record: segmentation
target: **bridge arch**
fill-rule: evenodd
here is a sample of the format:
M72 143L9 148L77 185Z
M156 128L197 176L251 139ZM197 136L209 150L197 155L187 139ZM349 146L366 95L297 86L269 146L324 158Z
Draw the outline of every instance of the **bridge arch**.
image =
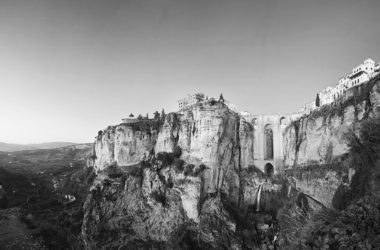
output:
M271 124L267 124L264 128L264 144L265 160L270 160L274 158L273 146L273 129Z
M270 163L266 163L264 167L264 170L267 177L272 177L274 173L274 166Z

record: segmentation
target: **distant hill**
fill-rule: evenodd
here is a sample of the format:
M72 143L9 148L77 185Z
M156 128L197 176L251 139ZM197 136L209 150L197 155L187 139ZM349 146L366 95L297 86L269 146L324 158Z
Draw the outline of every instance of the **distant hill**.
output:
M8 152L12 152L26 150L48 149L58 148L72 145L76 145L78 143L66 142L53 142L34 144L12 144L1 142L0 143L0 151Z
M78 144L52 149L43 149L29 150L10 152L0 152L0 181L8 195L9 206L16 206L25 202L28 197L36 193L42 184L52 190L53 179L60 182L78 172L87 172L86 163L87 157L91 156L93 144L88 142L87 144Z

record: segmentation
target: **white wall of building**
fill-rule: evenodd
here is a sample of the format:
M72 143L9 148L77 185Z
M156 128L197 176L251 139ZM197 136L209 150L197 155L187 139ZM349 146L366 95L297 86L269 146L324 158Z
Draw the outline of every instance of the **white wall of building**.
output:
M367 82L374 77L379 74L380 68L379 64L375 65L375 61L370 58L368 58L361 64L355 67L347 77L343 77L338 80L338 84L334 87L329 87L319 93L320 102L320 106L332 103L333 102L342 95L343 95L346 90L353 87ZM315 101L305 105L300 110L305 113L309 113L316 108L315 105Z

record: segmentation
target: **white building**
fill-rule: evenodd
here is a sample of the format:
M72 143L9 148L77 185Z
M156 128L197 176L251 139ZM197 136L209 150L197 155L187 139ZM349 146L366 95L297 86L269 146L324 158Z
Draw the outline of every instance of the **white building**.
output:
M196 93L191 95L189 94L188 96L177 101L178 105L178 110L181 111L194 105L197 103L202 102L205 98L204 94L202 93Z
M380 64L375 65L375 61L370 58L368 58L361 64L354 68L351 72L347 77L343 77L338 80L338 84L333 88L332 87L328 87L324 90L319 93L320 102L320 106L332 103L335 100L345 93L346 90L353 87L367 82L371 79L376 76L380 73ZM310 103L305 105L300 110L305 113L309 113L316 108L314 101Z
M350 79L347 77L343 77L338 80L338 85L334 88L336 88L336 93L337 97L341 96L349 87L349 85Z
M353 69L351 73L347 76L350 80L349 84L349 88L363 83L369 81L372 77L375 71L375 61L370 58L369 58L365 60L363 64L361 64Z

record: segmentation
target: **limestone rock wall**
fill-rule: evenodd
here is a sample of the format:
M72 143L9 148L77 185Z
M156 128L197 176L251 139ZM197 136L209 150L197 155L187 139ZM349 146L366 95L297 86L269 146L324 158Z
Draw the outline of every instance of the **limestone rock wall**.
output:
M180 126L175 131L179 133L174 136L178 141L177 145L182 149L182 154L181 158L187 162L194 164L204 163L207 168L204 190L207 193L212 193L221 188L223 184L228 184L224 181L228 175L239 169L239 128L240 120L238 115L232 112L222 104L218 104L212 105L205 105L199 106L187 112L180 117ZM239 186L235 182L233 185Z
M250 166L254 165L254 131L253 126L252 124L245 121L246 120L241 120L240 127L239 135L240 143L240 163L241 169L246 169Z
M328 106L323 106L309 115L305 116L294 122L284 130L284 160L286 168L285 173L299 190L320 202L327 207L341 207L344 194L349 188L351 184L351 179L354 172L352 164L352 160L349 155L348 136L349 133L356 133L357 136L362 122L380 115L380 78L376 78L370 82L349 91L349 97L343 97L341 101Z
M247 169L253 162L253 130L252 126L221 102L210 101L197 105L183 113L171 113L167 115L164 123L159 126L152 124L145 126L143 122L131 124L122 124L105 129L97 138L94 145L95 168L98 174L92 191L85 204L85 218L82 232L88 249L106 247L110 247L106 241L118 242L119 246L127 243L133 246L135 241L154 242L170 242L181 226L196 223L204 228L202 241L214 246L222 242L233 240L236 225L221 203L221 192L223 196L223 200L232 206L248 206L250 201L245 203L245 187L240 181L243 175L247 178ZM155 170L154 156L161 152L171 153L177 147L181 148L182 153L179 160L183 160L185 165L192 164L197 168L203 163L205 169L199 176L184 176L184 172L178 172L174 164ZM107 173L110 165L118 166L127 175L127 179L112 179ZM222 231L232 235L230 239L216 230L213 225L216 220ZM146 169L139 163L144 159L150 161L151 167ZM115 237L108 235L102 238L102 231L113 232ZM253 185L250 189L257 189L258 185ZM254 181L253 175L248 181ZM163 203L157 202L162 199Z
M336 115L326 117L322 116L314 117L305 117L294 123L287 129L284 135L284 152L285 166L305 165L316 164L326 164L331 163L333 159L347 152L348 148L346 142L345 135L351 131L355 117L354 106L349 106L345 108L342 116Z
M319 164L329 164L334 162L339 159L342 155L348 152L347 138L345 134L357 131L360 126L361 120L380 115L380 80L377 78L365 85L357 87L356 91L357 93L343 103L335 103L331 105L322 107L308 115L301 118L291 123L284 131L283 138L284 163L287 167L312 165Z
M337 192L338 189L343 190L349 188L352 180L352 176L355 174L355 170L341 164L333 165L318 165L295 169L289 169L285 171L286 176L289 178L294 188L315 199L326 207L333 207L338 208L340 204L338 204L342 194Z
M148 157L153 148L157 139L157 132L153 130L145 131L138 130L132 126L125 124L121 124L117 126L112 126L103 131L97 138L94 145L94 153L96 157L95 162L95 169L99 171L113 164L117 164L119 166L124 166L133 165L139 163L144 157Z
M173 152L174 147L179 146L182 151L181 159L190 164L198 165L202 164L206 165L205 184L202 192L209 193L214 193L224 185L229 191L234 193L234 198L237 202L239 183L237 173L240 167L240 158L242 159L241 166L246 167L253 161L253 138L251 132L250 124L243 124L241 130L239 116L222 103L215 103L205 103L185 112L184 114L170 113L159 130L140 131L134 128L140 124L124 124L107 128L97 139L95 143L95 166L98 171L105 169L109 165L127 166L139 163L142 159L151 157L152 153L167 152ZM242 150L242 157L240 157L240 146ZM241 143L239 135L242 139Z
M117 180L109 180L101 182L93 188L84 206L85 215L82 227L82 234L87 249L110 249L114 246L132 248L144 247L140 242L156 242L169 241L174 235L176 231L182 225L186 218L181 202L180 193L175 189L165 189L166 197L165 201L161 202L152 195L154 192L159 193L165 188L163 183L158 177L157 173L145 169L140 175L128 175L124 183Z

